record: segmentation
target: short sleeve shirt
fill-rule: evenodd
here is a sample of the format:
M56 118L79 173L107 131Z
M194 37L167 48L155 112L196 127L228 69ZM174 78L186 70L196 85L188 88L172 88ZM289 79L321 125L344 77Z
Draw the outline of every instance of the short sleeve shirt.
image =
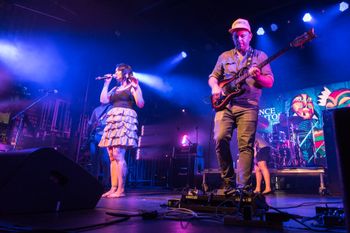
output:
M218 79L219 82L227 78L227 75L234 73L238 73L242 68L246 67L248 58L248 52L241 60L236 49L231 49L233 50L226 51L220 55L214 68L212 72L209 76ZM251 77L249 77L241 84L241 88L244 90L242 94L233 98L230 103L243 106L258 106L261 94L262 87ZM253 50L251 66L256 66L263 62L263 61L267 59L267 55L263 51L257 50ZM263 75L271 75L273 78L273 74L269 63L260 70Z

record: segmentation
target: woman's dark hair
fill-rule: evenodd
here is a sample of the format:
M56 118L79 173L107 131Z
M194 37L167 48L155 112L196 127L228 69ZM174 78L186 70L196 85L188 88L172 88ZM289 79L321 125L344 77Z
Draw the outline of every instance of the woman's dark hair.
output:
M116 66L117 70L121 71L122 73L123 79L131 77L133 77L133 72L131 66L124 63L120 63L122 64L119 64Z

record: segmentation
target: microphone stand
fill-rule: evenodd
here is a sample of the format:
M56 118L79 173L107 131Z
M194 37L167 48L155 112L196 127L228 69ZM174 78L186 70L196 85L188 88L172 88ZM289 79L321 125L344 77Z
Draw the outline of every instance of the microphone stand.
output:
M15 150L17 146L18 140L23 129L24 124L24 120L25 112L41 101L42 99L46 98L49 94L47 91L44 95L38 98L31 104L21 111L11 118L11 122L12 121L18 118L19 118L19 123L16 134L15 139L12 150Z

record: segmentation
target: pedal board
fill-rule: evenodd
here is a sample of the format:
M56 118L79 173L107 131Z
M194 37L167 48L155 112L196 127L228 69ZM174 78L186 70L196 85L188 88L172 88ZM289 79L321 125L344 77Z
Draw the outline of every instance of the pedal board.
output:
M184 208L190 209L194 211L203 212L217 213L226 214L237 214L239 211L244 217L244 219L251 219L255 215L259 215L266 212L268 208L264 196L260 195L250 194L236 194L228 196L209 193L210 194L193 195L183 194L180 200L179 207Z
M316 212L316 216L318 216L317 220L320 225L321 226L328 227L332 227L336 226L340 227L345 226L345 215L344 208L332 207L321 207L317 206L315 210Z

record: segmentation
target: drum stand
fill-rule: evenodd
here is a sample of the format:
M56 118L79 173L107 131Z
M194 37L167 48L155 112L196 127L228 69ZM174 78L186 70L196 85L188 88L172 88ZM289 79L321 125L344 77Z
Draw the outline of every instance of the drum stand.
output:
M311 123L312 127L311 128L303 140L300 144L300 147L304 144L306 140L310 135L312 132L312 137L313 151L313 155L309 158L307 162L309 163L312 159L316 158L315 142L314 138L313 134L314 136L314 129L316 126L316 124Z

